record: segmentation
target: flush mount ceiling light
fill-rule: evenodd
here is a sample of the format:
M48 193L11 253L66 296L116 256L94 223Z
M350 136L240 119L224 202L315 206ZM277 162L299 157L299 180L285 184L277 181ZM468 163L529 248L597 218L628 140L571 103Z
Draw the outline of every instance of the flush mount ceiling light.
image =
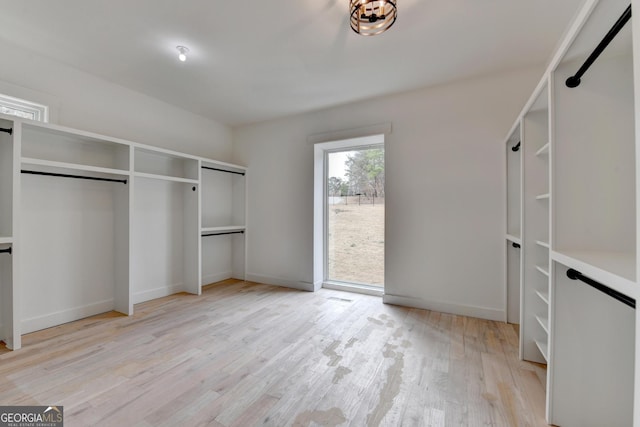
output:
M187 47L183 46L176 46L176 48L178 51L179 52L178 57L181 62L185 62L187 58L186 54L190 51L189 50Z
M351 27L356 33L367 36L371 36L381 34L390 28L396 20L397 15L396 0L350 0L350 23Z

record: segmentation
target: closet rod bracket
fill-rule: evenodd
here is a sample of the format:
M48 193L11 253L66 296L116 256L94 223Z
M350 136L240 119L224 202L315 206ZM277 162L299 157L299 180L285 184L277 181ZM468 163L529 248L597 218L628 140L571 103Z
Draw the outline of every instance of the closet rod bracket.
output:
M13 133L13 128L0 128L0 132L8 133L10 135L14 134Z
M5 253L12 254L12 247L8 247L10 248L2 249L1 248L0 253Z

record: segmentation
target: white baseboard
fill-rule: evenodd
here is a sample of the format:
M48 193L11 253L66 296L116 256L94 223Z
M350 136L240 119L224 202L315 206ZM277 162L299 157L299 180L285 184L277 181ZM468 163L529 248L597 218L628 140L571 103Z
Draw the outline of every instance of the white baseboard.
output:
M403 306L459 315L503 322L505 318L505 311L501 310L482 307L457 304L435 301L385 294L383 297L383 303L388 304Z
M76 307L44 315L22 320L21 324L22 330L22 334L28 333L48 328L95 315L111 311L114 309L114 300L110 299L83 306Z
M313 292L315 289L314 283L308 282L294 281L286 279L254 274L252 273L247 273L246 280L251 282L255 282L265 284L285 287L307 291Z
M233 274L229 270L229 272L210 274L202 277L202 286L205 286L214 283L233 278Z
M132 296L133 304L136 304L171 295L181 292L185 291L183 284L178 284L167 287L162 287L135 293Z

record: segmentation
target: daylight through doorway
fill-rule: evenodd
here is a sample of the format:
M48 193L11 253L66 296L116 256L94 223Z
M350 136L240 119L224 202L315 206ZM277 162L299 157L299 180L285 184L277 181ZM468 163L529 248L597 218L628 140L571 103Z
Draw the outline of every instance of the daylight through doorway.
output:
M350 283L382 288L384 284L384 230L385 192L384 145L362 148L355 148L338 151L327 151L326 156L326 263L326 279L331 282Z

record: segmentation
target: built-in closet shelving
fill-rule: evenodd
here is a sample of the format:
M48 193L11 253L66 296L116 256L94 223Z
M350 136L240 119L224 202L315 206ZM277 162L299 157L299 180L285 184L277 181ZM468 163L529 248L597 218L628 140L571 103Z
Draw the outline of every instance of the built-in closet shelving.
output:
M232 277L244 278L245 200L245 168L239 166L64 127L0 115L0 129L11 129L11 133L0 131L0 338L10 349L19 349L22 334L112 310L128 315L133 314L135 303L183 291L200 295L203 271L220 280ZM241 237L204 254L201 245L202 233L241 232ZM214 182L202 176L202 165L224 169L242 178Z
M134 194L135 200L133 212L134 233L133 246L133 299L135 303L157 298L181 291L200 294L200 272L198 242L199 188L198 171L199 159L164 150L134 147ZM163 269L158 269L157 265L163 265ZM162 234L157 231L166 230Z
M550 197L549 182L549 106L548 87L546 83L539 87L537 96L522 118L523 172L523 208L524 212L523 231L523 284L522 288L523 310L521 335L522 339L522 359L546 364L549 356L549 231L549 201Z
M534 94L521 113L514 128L521 128L523 159L520 176L523 182L521 237L522 250L521 339L521 358L547 364L546 415L548 423L565 427L614 426L640 426L639 381L636 350L636 321L635 301L638 297L637 174L637 138L635 130L639 123L636 115L638 68L639 43L634 45L628 0L587 0L572 24ZM507 158L507 205L511 206L512 191L509 182L517 180ZM508 209L506 221L508 231L514 220ZM506 253L507 272L513 263L512 254ZM606 34L612 41L602 44ZM506 140L513 141L513 129Z
M201 165L202 199L202 213L200 221L200 231L202 251L202 285L225 279L231 277L244 279L244 269L246 253L245 235L246 227L245 211L246 201L246 169L227 164L207 162L202 161ZM226 254L223 258L218 254Z
M632 24L628 23L584 75L578 87L567 87L566 80L576 72L629 5L628 1L610 0L599 2L553 73L555 85L554 204L554 238L552 256L554 261L556 333L554 343L554 380L552 386L552 421L560 425L631 425L633 418L635 331L635 310L584 284L566 277L568 270L572 268L610 288L635 297L636 279L636 153Z

